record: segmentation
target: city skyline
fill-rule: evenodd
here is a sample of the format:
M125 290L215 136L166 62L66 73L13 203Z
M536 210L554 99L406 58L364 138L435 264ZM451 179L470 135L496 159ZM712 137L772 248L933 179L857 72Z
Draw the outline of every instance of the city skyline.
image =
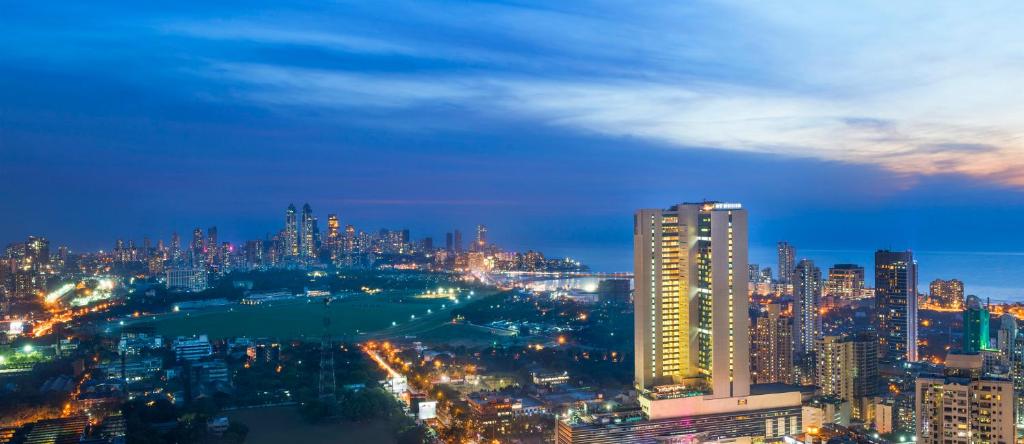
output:
M343 440L405 444L521 443L598 444L721 443L1024 444L1024 236L1013 235L1024 223L1023 2L897 2L662 2L501 0L249 1L148 3L98 2L10 2L0 20L0 326L0 442L189 443L333 442Z

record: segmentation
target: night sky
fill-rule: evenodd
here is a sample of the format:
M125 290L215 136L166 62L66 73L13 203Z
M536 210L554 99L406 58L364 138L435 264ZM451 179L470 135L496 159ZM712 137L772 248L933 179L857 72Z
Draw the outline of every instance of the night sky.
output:
M832 2L781 5L744 2L416 2L175 2L163 5L96 2L6 2L0 22L0 244L39 234L77 249L110 248L116 239L169 238L171 231L216 225L225 240L258 239L281 228L285 206L309 202L323 222L329 212L363 229L410 228L416 238L432 234L438 243L452 226L469 234L476 223L487 224L495 243L578 257L604 271L630 269L632 211L706 198L742 202L750 209L754 260L769 262L774 241L785 239L821 261L866 258L877 247L922 251L922 281L938 275L963 278L971 289L1001 296L1016 294L1024 258L1010 253L1024 250L1024 151L1019 130L1024 126L1024 39L1019 31L1024 4Z

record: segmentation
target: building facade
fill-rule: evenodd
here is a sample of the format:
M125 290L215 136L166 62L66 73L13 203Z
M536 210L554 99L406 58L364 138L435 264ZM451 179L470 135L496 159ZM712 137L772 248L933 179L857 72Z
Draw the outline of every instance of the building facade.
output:
M964 287L963 282L957 279L951 279L947 280L939 279L935 279L929 285L929 297L930 303L951 309L962 309L964 306Z
M749 395L749 327L747 285L747 212L739 204L712 202L678 204L668 209L644 209L637 212L634 219L635 384L641 390L649 390L661 385L686 384L698 380L707 384L716 398Z
M852 417L868 421L872 420L867 416L867 404L871 402L870 398L877 394L879 389L878 346L877 336L870 334L862 334L848 337L824 336L818 340L818 355L817 381L823 395L835 396L851 403Z
M795 249L792 245L784 241L777 244L778 264L778 281L783 284L789 284L793 282L793 276L795 265L795 260L796 256Z
M794 379L793 358L793 316L782 314L780 304L770 304L765 307L765 312L756 319L752 337L752 377L755 383L759 384L774 383L793 383Z
M880 250L875 252L875 280L876 328L879 333L880 353L886 361L893 362L918 361L917 340L917 264L910 251L897 252L885 250Z
M837 298L841 300L851 300L860 299L863 295L865 283L865 272L864 267L853 264L836 264L829 268L826 289L826 293L831 297Z
M980 353L957 361L968 365L960 365L956 368L947 368L946 375L922 375L916 381L916 434L918 443L931 444L971 444L975 443L1010 444L1016 442L1016 430L1014 422L1013 385L1009 380L985 376L982 371L983 359Z
M982 303L979 297L972 295L967 297L963 313L963 340L962 347L964 353L979 353L983 350L990 350L990 332L989 328L990 316L987 306Z

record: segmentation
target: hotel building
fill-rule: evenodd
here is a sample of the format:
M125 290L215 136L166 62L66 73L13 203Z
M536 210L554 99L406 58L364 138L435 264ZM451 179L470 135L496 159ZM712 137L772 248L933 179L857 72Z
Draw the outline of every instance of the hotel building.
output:
M801 431L801 394L784 386L751 386L749 356L750 342L747 288L748 284L747 211L738 203L701 202L679 204L666 209L643 209L636 212L634 220L634 248L635 384L640 394L641 411L633 415L589 415L559 421L556 433L557 443L661 442L667 439L677 442L758 438L772 442Z

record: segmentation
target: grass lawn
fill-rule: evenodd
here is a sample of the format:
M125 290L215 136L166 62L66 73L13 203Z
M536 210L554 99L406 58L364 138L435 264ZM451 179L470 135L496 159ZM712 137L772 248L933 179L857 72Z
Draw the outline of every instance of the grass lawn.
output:
M394 443L393 432L386 421L360 422L346 422L322 424L310 424L304 421L299 414L296 407L272 407L249 409L227 412L230 420L242 422L250 429L245 441L246 444L317 443Z
M318 300L302 300L251 306L235 305L188 313L178 313L143 322L155 326L158 333L167 336L186 336L205 333L212 338L220 338L241 336L317 340L323 335L324 305ZM421 331L433 329L450 321L450 310L456 306L451 301L439 299L418 299L400 303L385 295L368 295L343 299L332 302L329 307L332 336L349 340L361 340L364 336L359 333L374 333L372 337L414 335ZM482 300L494 294L486 294L475 300Z
M158 333L168 336L189 335L205 333L215 338L241 336L307 339L318 338L323 335L323 319L325 312L323 305L317 301L278 302L268 305L246 306L234 305L217 309L170 316L151 321ZM428 317L448 317L440 311L441 301L393 302L378 300L368 296L364 298L353 298L332 302L329 308L332 336L355 336L359 333L390 328L393 321L403 325L412 321L411 316L415 315L417 319ZM427 314L429 308L434 314Z

